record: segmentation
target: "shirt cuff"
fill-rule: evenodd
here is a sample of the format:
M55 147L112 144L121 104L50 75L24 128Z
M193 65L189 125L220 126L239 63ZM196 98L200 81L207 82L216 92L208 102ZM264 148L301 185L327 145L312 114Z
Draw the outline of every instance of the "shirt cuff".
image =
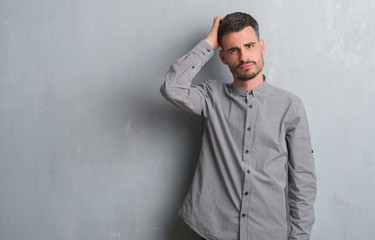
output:
M202 61L200 65L202 66L214 55L214 51L212 47L209 43L204 40L202 40L191 50L200 57Z

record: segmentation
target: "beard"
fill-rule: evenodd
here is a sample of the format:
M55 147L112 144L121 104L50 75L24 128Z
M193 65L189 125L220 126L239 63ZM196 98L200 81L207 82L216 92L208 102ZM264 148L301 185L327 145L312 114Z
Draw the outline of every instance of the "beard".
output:
M252 71L248 70L248 72L242 74L238 74L237 76L237 79L241 81L246 81L250 80L254 78L259 74L262 69L258 69L257 71Z
M254 78L262 71L264 63L263 60L263 56L261 56L261 59L259 59L258 63L254 61L241 62L241 63L236 66L232 66L231 65L230 70L234 76L236 76L237 79L241 81L246 81L250 80ZM246 64L253 64L253 69L249 68L251 69L241 70L240 67Z

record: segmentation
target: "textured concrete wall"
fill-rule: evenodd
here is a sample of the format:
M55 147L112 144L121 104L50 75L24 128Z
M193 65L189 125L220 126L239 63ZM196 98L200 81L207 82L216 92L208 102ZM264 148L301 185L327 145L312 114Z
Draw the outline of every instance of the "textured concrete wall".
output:
M303 99L309 119L315 155L318 181L318 193L316 205L316 221L311 240L374 240L375 212L375 154L373 149L375 145L375 84L373 80L375 73L375 3L370 0L252 1L194 0L187 1L53 0L1 0L0 8L0 239L9 240L33 239L78 240L175 240L200 239L176 216L192 178L199 152L202 123L199 117L188 114L166 102L160 95L159 87L170 64L189 50L208 33L214 16L237 11L248 12L258 19L266 48L264 72L272 84L293 92ZM210 78L231 82L231 75L216 55L197 76L196 82Z

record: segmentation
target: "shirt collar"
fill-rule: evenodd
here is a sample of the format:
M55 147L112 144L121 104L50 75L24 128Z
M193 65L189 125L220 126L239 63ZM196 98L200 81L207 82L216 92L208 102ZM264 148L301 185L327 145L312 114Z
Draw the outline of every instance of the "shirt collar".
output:
M248 90L243 88L239 86L234 82L232 83L232 87L235 93L239 95L244 97L247 95L253 95L254 97L259 96L262 94L267 87L268 85L268 81L267 83L266 78L263 74L263 83L258 86L255 88L251 90Z

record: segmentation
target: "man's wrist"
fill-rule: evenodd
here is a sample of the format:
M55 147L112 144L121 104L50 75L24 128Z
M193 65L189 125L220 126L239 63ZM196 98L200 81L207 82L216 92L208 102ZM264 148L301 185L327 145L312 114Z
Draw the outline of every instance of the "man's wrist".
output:
M208 38L202 40L206 43L206 48L207 46L210 50L214 50L213 45L209 40L206 39Z
M210 39L206 38L205 38L204 41L205 41L211 46L212 50L214 45L211 40L210 42Z

